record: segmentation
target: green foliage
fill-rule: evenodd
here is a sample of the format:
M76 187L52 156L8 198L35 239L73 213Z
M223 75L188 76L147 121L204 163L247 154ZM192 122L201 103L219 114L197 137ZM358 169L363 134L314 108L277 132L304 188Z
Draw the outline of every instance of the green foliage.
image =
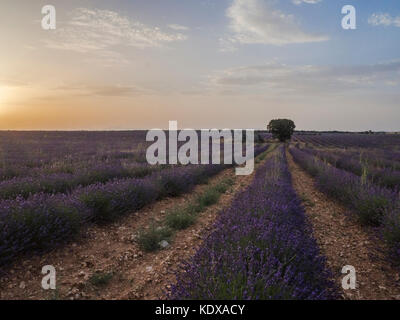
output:
M139 246L145 251L150 252L160 249L160 245L159 243L163 240L167 240L171 237L172 233L170 229L165 227L157 227L153 223L148 230L143 230L139 232L138 239Z
M173 211L167 215L165 220L168 227L172 229L178 230L182 230L187 228L192 225L195 221L195 216L191 210L184 208L185 209L180 209Z
M198 197L197 202L202 206L206 207L214 204L217 203L220 196L220 194L217 190L216 188L211 188L207 190L204 193Z
M283 142L290 139L294 131L295 127L295 125L293 121L288 119L273 119L275 120L271 120L267 127L268 131L272 133L273 137L278 139L282 142Z
M359 214L359 218L362 223L368 225L376 226L380 225L386 209L390 206L388 199L385 198L379 195L371 195L367 198L363 197L357 203L357 207Z
M80 199L86 206L90 208L96 212L96 217L100 223L109 222L115 219L117 215L113 209L111 205L111 200L109 196L105 192L97 191L98 192L89 193L81 195Z
M197 215L205 210L209 206L217 203L221 195L227 191L234 183L234 178L226 178L217 184L212 186L208 186L205 191L190 203L183 207L177 207L168 212L163 222L163 226L156 226L154 223L149 229L140 231L138 237L138 243L143 250L150 252L160 249L160 242L163 240L169 240L175 230L182 230L187 228L195 223Z
M254 142L257 143L263 143L265 142L263 138L260 133L256 132L255 133L254 138Z
M112 278L113 277L113 273L112 272L106 273L100 272L94 274L89 278L89 282L94 286L98 287L107 285Z
M304 204L304 205L312 207L315 206L315 203L309 198L304 194L300 194L299 197Z

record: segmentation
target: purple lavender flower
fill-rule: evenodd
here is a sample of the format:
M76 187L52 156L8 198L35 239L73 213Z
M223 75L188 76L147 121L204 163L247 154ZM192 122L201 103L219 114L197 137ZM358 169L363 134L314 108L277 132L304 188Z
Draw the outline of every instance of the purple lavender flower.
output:
M235 198L230 207L222 211L214 227L215 231L206 239L193 258L183 264L177 276L177 283L173 285L169 298L174 299L326 299L336 296L333 284L329 279L330 275L325 266L325 259L320 253L317 245L311 234L311 229L305 218L304 212L292 187L284 151L281 146L277 161L273 158L257 170L255 178L250 186Z

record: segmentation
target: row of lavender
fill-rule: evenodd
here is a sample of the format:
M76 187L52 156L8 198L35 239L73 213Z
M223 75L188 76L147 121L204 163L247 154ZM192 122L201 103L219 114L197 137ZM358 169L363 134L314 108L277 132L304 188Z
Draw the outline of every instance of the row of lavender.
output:
M168 165L150 166L146 163L128 162L124 163L114 160L111 162L93 162L90 167L82 167L75 165L73 172L63 172L53 173L48 169L36 171L31 169L37 173L22 177L15 177L11 179L0 181L0 200L5 199L12 199L18 197L26 198L31 195L37 193L66 193L70 192L79 186L86 186L96 183L104 183L113 179L132 178L143 177L156 171L170 167Z
M355 174L371 181L381 186L397 190L400 188L400 169L400 162L386 160L384 159L374 158L372 154L361 152L363 151L349 151L339 152L341 151L319 150L305 147L305 148L300 149L306 152L326 161L337 168L349 171Z
M177 276L177 283L173 285L169 297L175 299L328 299L336 296L333 284L329 279L331 275L326 268L325 258L321 255L315 240L311 237L311 227L307 222L301 204L292 187L283 146L278 149L277 153L257 170L254 180L248 188L237 196L230 207L221 212L213 233L205 239L203 244L192 259L186 262Z
M352 148L346 148L338 147L332 148L322 147L323 151L328 151L337 152L341 154L346 154L374 166L380 168L386 168L394 170L400 170L400 154L390 149L385 149L385 150L373 148L360 148L356 147ZM321 147L309 143L305 143L306 148L321 149Z
M119 132L0 132L0 180L35 174L37 172L42 175L45 172L53 173L64 172L69 172L75 168L86 167L90 166L96 163L109 162L126 159L140 162L145 160L145 131L121 131Z
M400 134L367 134L345 133L321 133L317 134L294 134L294 140L319 145L344 148L354 148L352 147L369 149L374 148L386 151L391 150L392 156L395 156L397 160L400 160Z
M128 211L134 211L165 196L175 196L191 190L193 186L223 169L223 165L208 165L197 167L191 166L164 170L141 179L137 178L116 180L103 184L99 183L76 189L73 193L52 195L41 193L35 194L27 199L19 198L12 200L4 200L0 202L0 265L3 265L21 253L31 251L38 251L53 247L76 234L82 225L89 221L108 221Z
M320 190L340 201L353 210L357 215L361 223L379 227L383 236L391 248L395 256L400 257L400 200L398 192L369 183L358 176L354 174L326 164L311 154L300 150L296 148L291 148L290 151L295 161L303 167L309 173L316 178L317 184Z
M2 131L0 135L0 181L17 177L34 177L57 173L74 173L78 171L87 170L96 166L108 166L133 162L142 163L146 162L146 149L152 142L146 142L146 131L119 131L91 132L87 131L75 132L18 132L14 131L6 132ZM185 144L179 140L178 145Z
M155 171L165 168L167 166L150 166L146 164L134 163L124 165L119 162L111 163L94 163L92 167L77 169L72 173L61 172L57 173L51 173L43 172L39 174L22 177L15 177L11 179L0 181L0 199L12 199L18 197L26 198L31 195L37 193L65 193L70 192L79 186L86 186L95 183L104 183L112 179L133 178L143 177Z
M36 252L52 248L77 234L82 226L90 221L107 222L127 212L137 210L146 205L166 196L175 196L190 191L195 185L203 182L213 175L228 167L228 165L211 165L187 166L179 166L159 171L143 178L120 179L111 181L103 184L99 183L93 184L86 187L79 187L69 194L53 194L37 193L25 199L19 196L17 199L0 201L0 266L4 265L23 253L28 252ZM267 150L268 145L260 145L255 150L255 156Z
M20 196L26 198L31 195L39 192L50 193L63 193L70 192L78 186L85 186L95 183L103 183L113 179L140 177L147 175L166 166L156 168L146 165L146 147L150 143L145 141L145 131L120 132L0 132L0 199L11 199ZM178 142L179 146L185 142Z
M120 151L97 157L91 157L86 159L82 159L79 154L71 154L62 159L54 158L50 155L43 155L43 164L31 167L26 165L24 162L4 163L0 166L0 181L5 180L22 177L36 177L46 175L61 173L65 173L74 174L81 171L90 171L93 167L106 166L123 166L128 163L133 163L142 164L146 162L144 151L146 151L139 146L131 151Z

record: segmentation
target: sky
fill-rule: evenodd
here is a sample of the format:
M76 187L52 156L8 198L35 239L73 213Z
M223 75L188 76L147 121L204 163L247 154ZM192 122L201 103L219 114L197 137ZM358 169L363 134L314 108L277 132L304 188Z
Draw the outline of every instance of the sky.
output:
M0 8L0 130L113 130L167 128L169 120L177 120L179 128L265 128L270 119L291 118L299 130L371 130L400 131L400 2L396 0L112 0L18 0L1 0ZM342 29L342 8L352 4L356 10L356 30ZM56 10L56 30L42 29L43 5L53 5Z

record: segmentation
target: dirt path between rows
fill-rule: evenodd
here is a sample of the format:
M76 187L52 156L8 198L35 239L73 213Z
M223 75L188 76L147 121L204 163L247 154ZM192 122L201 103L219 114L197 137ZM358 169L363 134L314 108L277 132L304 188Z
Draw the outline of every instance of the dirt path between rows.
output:
M316 189L313 178L300 168L293 160L292 156L287 152L289 167L292 175L293 187L303 201L307 215L313 227L313 232L322 252L326 256L328 264L334 275L334 280L342 292L342 298L358 300L365 299L393 299L400 300L400 281L399 271L392 267L384 256L385 248L382 242L373 236L373 231L362 226L347 214L349 210ZM345 275L341 273L342 267L348 265L354 266L356 271L356 289L342 290L342 279Z
M231 168L225 170L209 180L208 185L199 185L189 194L174 198L167 198L148 206L137 212L130 214L107 226L90 226L77 241L39 257L35 257L16 262L8 274L0 279L0 299L154 299L165 298L164 291L167 285L173 283L175 278L174 273L181 262L189 258L201 244L203 236L210 232L213 224L220 210L231 203L233 196L251 183L254 174L247 176L235 176L235 170ZM167 210L189 202L209 185L215 184L228 177L234 177L235 184L219 199L218 203L209 207L200 214L195 224L190 227L175 234L168 248L152 253L142 252L135 240L138 230L148 227L155 221L161 221ZM44 265L52 265L56 268L57 290L44 290L41 286L42 277L41 270ZM111 278L104 286L93 286L88 279L95 273L113 273ZM263 161L254 166L258 167Z

